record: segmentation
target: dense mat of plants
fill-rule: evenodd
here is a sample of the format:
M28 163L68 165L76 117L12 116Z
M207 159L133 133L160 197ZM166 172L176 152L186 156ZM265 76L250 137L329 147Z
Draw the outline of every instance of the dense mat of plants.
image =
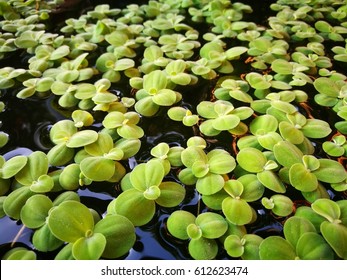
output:
M138 238L138 230L160 221L165 239L178 258L207 259L347 259L347 174L346 170L347 136L347 3L342 0L279 0L268 7L269 18L261 22L253 22L257 17L251 5L227 0L160 0L117 7L103 3L86 10L79 16L68 18L59 24L59 11L73 9L60 1L38 1L0 0L0 113L4 118L0 128L0 217L22 224L22 230L29 230L32 244L24 246L16 241L2 246L2 259L40 259L46 251L51 259L123 259L133 250ZM28 119L46 120L38 136L27 134L26 120L13 114L18 108L26 108ZM110 198L104 210L80 197L83 190L107 194ZM259 231L265 218L276 222L277 229L265 233Z

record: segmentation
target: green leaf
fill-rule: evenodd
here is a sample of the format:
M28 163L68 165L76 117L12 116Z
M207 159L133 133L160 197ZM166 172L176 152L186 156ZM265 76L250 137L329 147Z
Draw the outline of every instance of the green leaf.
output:
M336 144L332 142L327 141L323 143L322 147L323 149L328 155L336 157L339 157L345 154L345 150L342 146L336 145Z
M135 189L129 189L120 194L116 199L115 206L115 212L120 215L124 216L130 220L135 226L141 226L147 224L153 217L155 213L155 203L153 200L149 200L144 197L143 193Z
M347 200L340 200L336 202L339 206L341 211L340 219L342 224L346 226L347 226Z
M319 159L320 164L319 168L314 171L313 172L319 181L329 183L339 183L343 181L347 178L347 173L344 167L338 162L333 160L327 159Z
M332 32L332 27L328 22L321 20L320 20L315 23L315 28L319 31L326 33L328 33Z
M273 171L269 170L264 170L264 171L257 173L257 177L260 182L266 187L271 190L278 193L284 193L286 192L286 188L284 184L283 183Z
M142 137L143 137L144 133L143 129L140 127L133 124L131 125L124 125L120 127L117 129L117 133L122 137L126 139L138 139Z
M240 151L237 155L236 159L240 166L244 169L249 172L256 173L263 171L265 165L267 161L266 157L265 156L262 152L255 148L249 147L248 147L241 150Z
M225 52L226 55L228 60L236 59L237 58L244 53L247 52L248 48L240 46L236 46L238 47L233 47L229 49Z
M256 201L257 200L261 198L265 190L264 186L262 185L255 174L247 174L242 176L237 179L243 186L243 190L241 196L242 199L248 202Z
M136 166L133 170L130 175L130 180L132 184L136 189L140 191L144 191L148 188L153 186L157 186L158 187L162 181L165 173L163 165L158 161L148 161L150 162L140 164Z
M201 132L202 133L207 136L215 136L219 134L220 134L221 131L214 128L213 125L215 120L206 120L200 124L199 128Z
M231 197L236 198L240 198L243 193L244 187L242 183L239 180L231 179L227 181L226 181L224 185L224 191L228 193Z
M225 130L229 130L234 128L240 123L240 119L238 116L234 115L223 115L225 116L220 116L213 121L212 125L214 129L222 131Z
M220 215L216 213L209 212L205 212L197 216L195 223L200 229L203 237L211 239L215 239L220 237L227 231L228 227L228 225L224 218Z
M167 221L167 227L169 232L175 237L182 240L186 240L190 238L189 237L187 233L187 228L190 224L194 224L195 222L196 217L194 215L187 211L181 210L177 210L170 215Z
M251 72L246 75L246 79L249 83L254 89L262 90L267 89L271 87L271 83L265 79L263 75L259 74L260 73Z
M320 230L320 226L323 221L325 221L325 218L316 213L311 207L305 206L301 206L297 208L295 213L295 217L300 217L305 219L311 222L314 226L317 232L321 231Z
M317 170L320 166L320 162L319 161L315 156L309 155L304 155L302 159L304 165L308 170L313 171Z
M329 97L338 97L340 89L339 88L335 82L332 79L324 77L320 77L316 79L313 84L317 91Z
M317 233L313 232L307 232L302 235L299 240L297 244L296 250L298 257L302 260L334 260L334 253L330 246L326 242L322 236Z
M208 163L208 158L203 149L195 146L189 146L183 151L182 151L181 155L182 159L182 163L187 167L192 168L192 167L196 160L197 161L201 161L207 163Z
M297 164L292 165L289 171L289 175L290 183L297 189L301 191L306 192L314 191L318 186L318 182L317 178L311 171L306 169L304 165L300 163L295 163Z
M163 89L165 89L167 84L167 77L165 73L160 70L156 70L144 76L143 81L143 87L147 92L151 94L160 90Z
M222 210L222 204L223 200L229 196L224 190L223 188L222 190L212 195L204 195L202 196L202 200L206 206L214 210Z
M159 105L155 103L152 99L152 96L148 96L139 100L135 103L135 110L140 114L147 117L150 117L156 114L158 111L160 107Z
M272 195L270 200L272 201L273 205L273 206L271 209L274 214L280 216L285 217L290 215L293 211L294 204L290 198L286 196L279 194L274 194L276 195Z
M278 122L276 118L274 116L270 115L261 115L252 120L249 126L250 132L254 135L263 135L270 132L274 132L277 130L278 126Z
M341 210L336 202L329 199L326 199L322 198L324 199L319 199L314 202L311 204L311 208L318 214L322 216L332 223L338 220L339 220L341 214Z
M242 259L245 260L258 260L260 259L259 252L259 247L261 243L263 240L264 239L255 234L246 234L242 237L242 241L244 244L244 252L242 256Z
M82 160L80 164L80 168L82 173L88 178L93 181L106 181L108 180L114 175L115 171L115 163L113 160L105 158L100 156L101 157L88 157Z
M65 45L61 46L53 51L50 55L50 60L57 60L62 58L66 56L70 53L70 49L69 46Z
M263 240L259 247L259 251L260 259L263 260L293 260L297 258L295 250L292 245L283 238L279 236L270 236Z
M214 240L209 239L201 237L203 238L192 240L190 241L188 247L189 252L193 259L198 260L210 260L215 258L218 252L218 246L215 240Z
M291 75L293 71L293 67L290 62L287 61L283 59L277 59L273 61L271 65L272 70L276 72L277 73L285 75Z
M345 260L347 259L347 228L341 224L331 223L327 221L324 221L321 225L320 229L322 234L324 238L329 244L333 249L337 255L341 258Z
M96 141L90 144L85 146L84 148L87 153L93 156L102 156L108 153L113 147L113 140L111 136L109 134L105 133L99 133Z
M92 215L89 209L83 204L79 202L75 201L64 201L56 207L51 210L48 217L48 224L50 229L55 236L60 239L67 242L74 242L83 237L87 237L92 233L94 226L94 220Z
M52 190L54 186L54 183L53 178L48 175L44 174L40 176L39 177L36 181L33 181L30 187L31 191L35 192L36 193L46 193Z
M197 111L199 115L205 118L212 119L217 118L218 116L218 115L214 108L215 107L215 103L208 101L203 101L199 103L197 107Z
M159 187L161 192L160 197L156 199L156 203L164 207L173 207L178 205L182 202L185 197L185 192L186 194L185 188L184 188L179 184L175 182L162 182Z
M30 187L26 186L28 187L21 187L11 192L5 199L3 203L3 210L7 216L17 220L20 218L20 213L22 208L30 197L34 195L34 194L30 189Z
M300 238L303 234L310 232L316 232L316 230L313 224L307 219L306 218L293 216L293 217L288 218L285 223L283 229L284 235L286 239L293 247L294 248L298 248L297 245Z
M208 152L207 156L209 167L210 172L217 174L226 174L231 172L236 167L236 163L234 158L227 152L221 149L215 149L209 152Z
M48 159L45 153L44 153L40 151L35 151L28 156L28 160L26 164L15 176L16 180L23 185L31 185L34 181L38 180L41 175L45 175L48 171Z
M62 171L59 177L59 183L63 189L68 190L77 190L79 186L79 182L81 170L79 164L74 164L72 163L65 167Z
M273 151L276 159L278 163L280 163L282 166L290 168L293 164L297 163L301 163L302 161L303 154L298 147L287 141L281 141L274 145L274 147Z
M101 233L106 239L106 246L102 254L102 257L110 259L118 258L126 254L133 246L136 240L135 228L129 219L120 215L112 214L107 215L95 225L94 233Z
M127 58L122 58L124 59L120 59L115 62L113 70L114 69L116 71L123 71L130 68L135 66L135 64L134 60Z
M53 203L52 202L47 196L38 194L30 197L22 208L20 215L20 217L23 223L26 227L34 229L37 228L41 227L46 221L46 219L48 215L49 210L53 207Z
M2 256L2 260L36 260L37 258L36 253L33 251L23 247L15 247L17 248L13 248L8 251Z
M321 120L315 119L309 119L305 122L307 123L302 127L301 131L303 132L306 137L313 138L323 138L329 135L332 131L332 130L327 122Z
M68 243L61 249L55 257L55 260L75 260L75 258L73 256L72 251L73 243Z
M14 156L14 157L6 161L2 166L0 170L1 177L4 179L7 179L12 177L16 175L26 164L28 160L29 159L25 156Z
M53 235L47 223L44 224L44 225L37 229L35 231L32 238L32 241L34 248L42 252L50 252L55 250L62 246L64 242Z
M222 211L230 223L237 225L245 225L251 222L253 217L253 212L251 207L247 202L242 199L235 199L230 197L223 199L222 206Z
M196 183L196 188L199 193L205 195L210 195L216 193L222 189L224 185L224 180L223 176L218 174L209 173L203 177L198 179Z
M282 137L286 140L294 144L299 144L303 142L304 140L304 136L303 132L295 127L296 126L286 121L282 121L279 125L279 130L281 134Z
M77 132L70 137L66 143L66 146L70 148L76 148L85 146L94 142L98 139L98 134L96 131L90 130L83 130Z
M99 233L94 233L92 236L88 237L82 237L75 241L73 245L72 250L73 257L77 260L98 260L101 256L106 246L106 239L103 234Z
M283 141L283 138L276 132L269 132L263 135L258 135L257 138L258 143L264 148L271 151L273 150L274 145L281 141Z
M60 166L64 165L70 161L74 156L75 152L73 148L69 148L64 144L66 143L62 142L51 148L47 154L48 161L50 165L56 166Z
M53 125L50 131L50 138L52 142L56 144L65 143L71 136L77 132L77 128L75 126L73 121L69 120L63 120L59 121Z
M224 247L227 252L229 256L236 258L240 257L243 255L244 251L244 247L242 242L239 236L235 235L230 235L225 239L224 243Z

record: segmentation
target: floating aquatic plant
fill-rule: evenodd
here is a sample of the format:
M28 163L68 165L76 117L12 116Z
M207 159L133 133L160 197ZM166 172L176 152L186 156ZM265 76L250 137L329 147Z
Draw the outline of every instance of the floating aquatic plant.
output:
M346 208L347 173L346 168L347 98L346 76L342 70L346 61L346 4L342 1L301 1L279 0L271 5L272 15L265 21L251 22L253 7L242 3L220 0L207 1L169 0L149 1L143 4L128 4L121 8L112 5L102 4L85 10L74 18L61 19L59 14L74 7L60 1L0 1L0 113L3 118L0 124L0 217L23 225L22 229L30 232L30 246L24 246L13 239L14 248L5 247L1 259L40 259L43 253L54 259L118 259L131 258L137 242L142 242L140 234L155 225L160 225L160 234L152 238L164 238L179 258L212 259L222 258L252 260L282 259L347 259L345 240L347 235ZM265 233L264 220L278 227L270 234ZM103 197L101 205L95 205L89 200L93 195ZM36 131L32 139L21 132ZM21 110L33 104L35 109ZM75 4L78 12L83 4Z

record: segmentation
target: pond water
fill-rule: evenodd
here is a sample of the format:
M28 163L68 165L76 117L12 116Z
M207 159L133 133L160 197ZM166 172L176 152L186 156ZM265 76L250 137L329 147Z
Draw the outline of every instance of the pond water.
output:
M16 155L28 155L33 151L40 150L46 152L52 147L49 137L49 129L56 122L65 118L66 111L59 107L54 97L31 98L26 100L20 100L14 97L15 92L2 94L1 98L6 104L6 111L1 114L3 124L1 129L10 135L10 141L4 148L0 149L0 154L6 158L10 158ZM177 209L168 210L158 207L157 212L151 223L136 229L137 241L128 254L121 258L126 259L190 259L187 249L187 243L176 239L167 232L166 221L170 213ZM130 170L137 162L145 161L150 158L150 148L161 142L167 142L170 146L185 145L186 140L195 134L192 128L186 127L163 116L149 119L143 118L140 125L145 131L140 152L123 164ZM32 230L22 227L21 223L5 217L0 220L0 257L11 247L22 246L34 249L31 243ZM94 209L101 215L105 214L108 203L119 194L118 185L107 183L94 183L90 186L78 190L82 203ZM250 203L258 215L257 221L247 228L249 233L255 233L262 237L281 234L283 219L276 217L263 207L260 202ZM207 210L196 191L188 186L186 199L179 208L194 213L203 212ZM190 95L185 97L183 101L187 107L194 108L199 101L207 99L211 96L211 84L205 83L194 89ZM271 12L268 7L273 1L253 1L241 1L252 6L255 12L250 16L251 20L263 24ZM227 133L222 133L217 137L208 139L209 149L219 147L233 153L232 144L233 138ZM20 55L18 60L6 59L0 62L0 67L18 65L27 59ZM43 253L37 251L38 259L52 259L57 252ZM121 7L132 1L89 1L94 5L101 3L112 3L117 2ZM126 95L129 89L119 87L111 89L121 96ZM300 205L302 197L300 193L293 190L291 196L297 199L296 204ZM226 259L231 258L224 252L220 252L217 259ZM57 18L63 18L77 13L72 11L64 15L56 15ZM177 175L174 170L167 176L177 181ZM98 123L93 127L98 130ZM331 196L336 195L331 192Z

